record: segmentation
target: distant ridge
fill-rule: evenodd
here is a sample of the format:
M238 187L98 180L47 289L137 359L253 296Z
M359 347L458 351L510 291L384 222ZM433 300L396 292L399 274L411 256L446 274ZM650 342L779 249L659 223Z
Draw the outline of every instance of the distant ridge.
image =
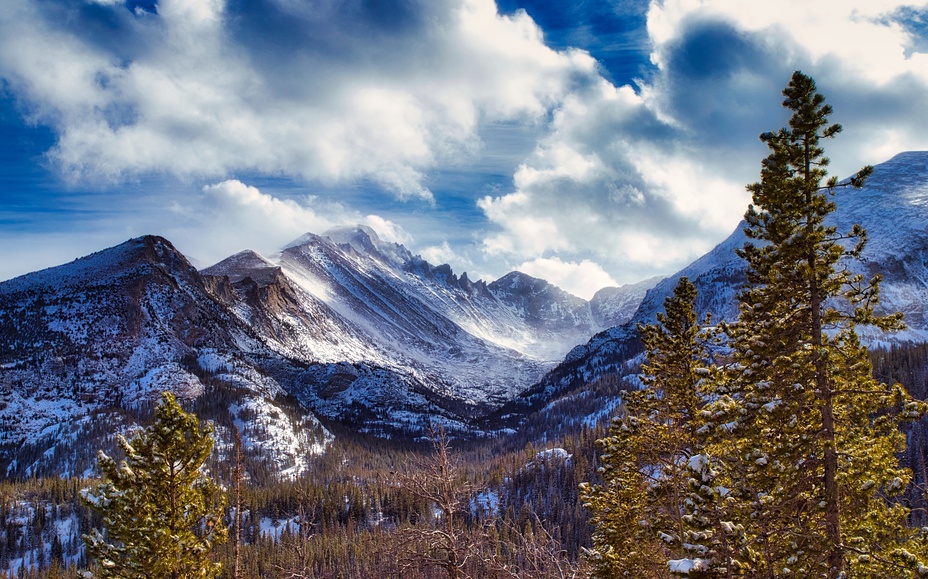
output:
M119 422L169 388L186 400L199 400L206 394L231 402L217 415L290 474L299 474L298 448L320 449L328 435L318 419L383 436L416 436L436 420L458 435L482 435L475 418L496 408L541 377L572 347L597 331L590 304L540 279L516 272L490 283L455 274L447 264L433 266L400 245L383 241L368 227L341 227L322 234L305 234L271 259L246 249L198 272L168 240L155 236L140 237L66 264L0 283L0 446L0 467L9 473L80 472L93 460L93 452L76 446L102 443L89 420L93 416ZM57 458L67 448L70 459Z

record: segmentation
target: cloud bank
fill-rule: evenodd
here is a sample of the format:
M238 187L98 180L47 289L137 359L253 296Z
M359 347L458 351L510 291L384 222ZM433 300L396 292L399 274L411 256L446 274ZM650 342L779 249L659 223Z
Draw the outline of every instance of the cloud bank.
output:
M575 89L555 107L549 131L514 175L514 191L481 199L478 204L498 230L484 241L485 251L518 259L538 258L593 259L622 282L676 269L703 254L734 229L750 200L743 186L757 179L759 162L766 154L756 135L783 126L787 119L780 106L780 92L794 69L812 74L837 112L832 119L847 125L844 134L828 147L835 172L844 178L865 164L878 163L903 150L928 146L928 57L925 40L926 5L901 2L741 2L734 0L652 0L646 17L654 72L633 86L617 87L604 80Z
M53 126L60 135L51 158L73 177L100 177L117 180L151 172L198 178L226 177L238 171L296 175L325 184L371 180L401 198L433 199L423 180L424 172L471 157L479 144L477 124L502 120L540 118L571 89L577 74L591 74L596 63L579 51L556 52L543 45L541 31L524 12L500 17L492 1L430 2L344 2L272 0L160 0L156 12L129 10L115 2L84 3L62 0L41 3L11 0L0 6L0 71L34 121Z
M498 276L518 266L584 296L602 284L625 283L678 269L719 242L734 229L749 200L743 185L756 179L764 150L756 135L785 124L779 91L796 68L814 76L847 130L827 148L840 177L905 150L928 147L928 6L923 2L876 0L815 1L651 0L641 14L647 28L628 32L628 39L597 37L596 46L648 45L650 62L635 82L603 67L622 58L617 48L601 63L581 49L548 46L544 32L524 10L500 13L493 0L166 0L142 4L108 0L6 0L0 4L0 88L15 101L29 122L51 127L57 137L47 161L74 182L132 183L156 176L186 184L187 195L165 196L177 221L169 228L200 255L226 255L252 243L265 252L270 244L348 220L371 224L386 238L406 243L430 259ZM507 174L504 183L445 191L436 174ZM300 196L248 185L253 175L300 180ZM520 163L501 153L508 134L535 138ZM408 201L406 215L386 214L376 198ZM558 29L559 39L580 39L598 32L587 25L581 30ZM341 193L355 186L374 191L366 198L343 199ZM612 21L604 35L621 34L619 22ZM473 230L465 240L460 222Z

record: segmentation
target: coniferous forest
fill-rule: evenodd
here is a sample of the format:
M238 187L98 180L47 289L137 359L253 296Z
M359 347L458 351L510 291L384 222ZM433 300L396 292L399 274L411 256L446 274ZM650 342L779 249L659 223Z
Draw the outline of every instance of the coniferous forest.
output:
M222 409L235 399L235 390L214 385L186 410L169 394L133 418L149 426L129 437L113 436L114 457L99 456L96 476L11 478L0 483L0 573L13 577L170 577L384 578L751 577L928 577L928 518L925 491L928 486L928 345L914 345L867 351L854 329L866 325L889 331L903 327L900 315L877 316L880 278L854 275L844 266L864 249L865 230L837 231L826 219L840 201L835 192L862 186L871 170L866 166L845 183L829 177L823 143L842 132L812 79L796 71L783 92L788 126L760 136L771 152L761 163L760 181L747 187L754 199L746 215L748 243L741 249L748 281L738 295L740 319L725 323L695 316L696 286L683 277L654 324L638 326L645 353L640 369L641 389L623 393L623 404L606 424L558 422L558 415L583 414L569 405L590 405L627 387L621 376L607 375L584 387L590 394L533 412L518 431L482 439L455 439L437 426L416 440L380 439L328 424L335 436L323 453L310 455L304 475L280 478L273 465L212 434L236 429Z

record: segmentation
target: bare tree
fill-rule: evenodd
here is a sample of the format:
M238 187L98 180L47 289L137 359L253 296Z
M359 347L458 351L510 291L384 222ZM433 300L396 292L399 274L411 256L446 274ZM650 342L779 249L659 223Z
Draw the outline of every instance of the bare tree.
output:
M510 579L576 579L589 576L589 572L583 561L571 561L566 551L559 540L551 534L538 517L534 514L534 524L528 524L524 530L510 525L507 534L509 538L506 544L488 551L484 559L484 566L496 577ZM515 556L500 556L506 549L517 552Z
M397 535L400 549L401 565L404 569L419 567L437 567L445 570L449 579L462 579L466 577L465 566L470 558L478 551L480 540L475 534L469 533L464 523L464 509L474 490L473 486L461 476L461 469L452 455L449 437L442 428L429 430L432 446L432 454L413 461L412 469L399 474L400 484L418 498L426 502L432 513L423 521L400 529Z
M240 579L241 555L241 537L242 509L241 492L245 474L242 456L242 443L240 434L237 428L233 428L233 465L231 471L231 475L233 490L234 524L233 545L233 564L232 575L233 579Z

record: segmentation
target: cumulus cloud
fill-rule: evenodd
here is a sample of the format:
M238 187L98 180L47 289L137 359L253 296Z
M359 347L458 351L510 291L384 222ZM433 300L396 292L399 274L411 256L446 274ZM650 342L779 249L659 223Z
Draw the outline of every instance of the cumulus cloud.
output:
M420 256L428 262L437 265L445 264L453 262L458 263L464 260L454 252L449 243L445 240L439 245L426 247L420 250Z
M414 240L412 235L405 231L401 226L378 215L367 215L362 223L372 228L382 240L389 242L401 244L407 244ZM351 223L344 223L350 226Z
M296 198L280 198L238 180L230 179L202 187L202 198L175 201L173 209L175 223L164 232L202 266L212 264L239 250L251 249L268 256L273 255L288 243L308 232L322 233L335 226L362 224L370 226L383 240L399 243L408 243L413 239L401 226L383 217L373 214L363 215L342 205L311 196L300 196Z
M227 225L243 233L258 226L263 228L272 225L278 230L275 235L289 237L314 230L319 230L331 227L332 223L326 219L318 216L313 210L303 206L291 199L280 199L264 193L257 188L233 179L202 187L203 193L210 199L214 214Z
M735 0L654 0L648 12L648 31L652 46L653 73L634 87L617 87L603 80L576 88L556 106L549 131L514 175L514 191L481 199L478 204L497 229L483 240L484 252L517 260L548 259L555 254L574 261L590 256L615 278L625 282L675 270L708 250L733 230L750 200L743 186L757 179L759 162L766 152L756 135L786 124L780 91L796 68L812 75L837 112L832 119L845 125L845 133L828 146L833 168L843 178L867 163L878 163L902 150L925 146L928 128L928 70L923 40L903 22L915 7L889 1L746 3Z
M633 85L612 84L588 52L547 47L543 30L523 11L499 15L494 0L345 0L338 2L307 0L159 0L156 10L127 10L124 3L107 0L6 0L0 3L0 79L31 122L52 127L57 139L47 158L70 177L121 183L164 175L179 177L195 195L176 200L177 213L198 229L176 231L199 244L198 254L226 256L229 244L271 251L304 232L343 223L366 223L388 240L411 244L411 223L429 230L426 259L470 268L475 237L485 259L479 268L499 274L517 264L548 268L550 277L569 270L592 287L571 289L584 296L607 278L625 283L678 269L719 242L735 227L749 199L743 185L756 179L765 150L756 135L785 124L779 92L795 68L813 75L846 131L827 148L840 177L906 149L925 148L928 131L928 40L916 23L928 15L924 2L874 0L747 2L740 0L651 0L646 15L652 70ZM447 202L435 185L437 173L485 171L497 181ZM234 178L291 176L319 193L320 199L263 192ZM346 206L385 191L395 198L416 201L416 212L393 222L378 216L380 208ZM450 234L437 220L454 218L453 204L469 203L468 214ZM510 126L535 140L513 161ZM363 185L373 188L341 205L334 194ZM214 183L195 196L201 183Z
M595 74L595 62L585 52L552 50L544 44L542 32L523 11L501 17L492 0L448 0L440 2L298 2L275 0L235 3L218 0L160 0L156 12L130 11L109 1L90 6L63 0L44 3L10 0L0 7L0 73L34 120L54 127L60 135L51 157L75 178L98 177L117 180L150 172L213 179L244 171L298 175L318 183L348 183L367 179L400 197L433 201L433 194L424 184L424 173L440 165L459 163L479 150L479 124L501 120L539 119L570 90L578 76ZM99 10L108 10L108 27L99 26Z
M587 300L591 299L597 290L606 287L619 285L600 265L588 260L583 260L578 263L563 261L555 256L554 258L540 258L521 264L517 269L531 276L544 279L566 291Z
M785 118L779 109L779 90L797 68L813 76L835 109L834 120L845 125L846 132L829 147L835 172L844 177L864 164L879 162L902 150L925 146L924 134L928 126L928 101L922 97L928 89L928 55L924 51L924 37L905 23L928 11L924 3L889 0L808 3L797 0L748 4L727 0L665 0L651 3L647 26L655 46L651 58L660 68L651 85L657 110L689 127L697 143L721 142L726 151L735 151L755 139L756 133L783 125ZM759 127L753 131L736 130L740 127Z
M340 217L335 210L332 215L322 216L311 207L312 198L303 198L300 203L293 199L281 199L261 191L257 188L233 179L202 187L202 198L175 205L175 212L188 220L197 223L196 227L185 227L180 231L170 233L182 244L196 247L195 257L207 264L223 259L235 251L252 249L267 256L273 254L287 243L308 232L322 232L339 223Z
M628 87L617 88L603 80L598 85L568 98L553 117L552 130L514 176L515 192L485 197L478 202L488 219L500 229L483 242L486 253L533 258L554 255L593 256L628 282L644 275L670 269L707 251L713 242L728 233L742 212L746 197L742 189L714 176L710 168L679 143L679 131L661 120L643 97ZM587 294L600 288L591 286Z

